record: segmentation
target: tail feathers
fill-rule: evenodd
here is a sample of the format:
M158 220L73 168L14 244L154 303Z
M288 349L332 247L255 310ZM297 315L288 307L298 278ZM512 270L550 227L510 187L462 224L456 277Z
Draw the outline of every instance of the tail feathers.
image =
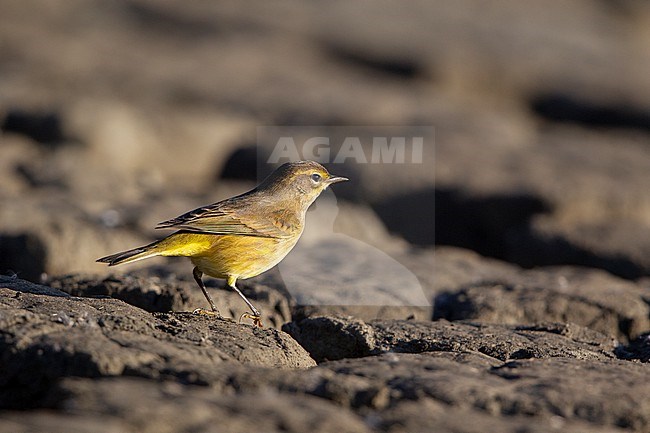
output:
M120 264L133 262L151 257L160 255L160 253L153 248L154 244L152 244L118 253L97 259L96 262L108 263L109 267Z

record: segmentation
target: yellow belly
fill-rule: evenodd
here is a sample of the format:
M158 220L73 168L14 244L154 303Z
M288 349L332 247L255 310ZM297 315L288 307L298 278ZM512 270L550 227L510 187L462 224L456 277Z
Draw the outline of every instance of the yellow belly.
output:
M195 233L177 233L168 237L161 255L170 256L185 256L190 258L192 262L201 272L216 278L225 278L232 277L243 279L254 277L268 270L280 262L296 244L298 236L293 239L264 238L260 237L231 235L215 235Z

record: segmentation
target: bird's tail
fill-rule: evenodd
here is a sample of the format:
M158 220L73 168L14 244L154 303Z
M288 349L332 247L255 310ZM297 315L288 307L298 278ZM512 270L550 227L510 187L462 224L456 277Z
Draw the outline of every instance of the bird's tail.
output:
M161 255L161 251L157 248L156 248L160 241L158 241L151 244L121 252L100 258L96 260L97 262L106 263L110 266L133 262L156 256Z

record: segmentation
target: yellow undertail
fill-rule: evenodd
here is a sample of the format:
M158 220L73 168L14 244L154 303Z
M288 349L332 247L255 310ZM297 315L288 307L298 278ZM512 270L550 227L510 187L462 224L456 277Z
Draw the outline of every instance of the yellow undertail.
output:
M176 256L193 257L206 251L212 246L209 237L201 234L185 232L177 232L163 239L144 246L132 249L97 259L97 262L107 263L110 266L133 262L157 256Z

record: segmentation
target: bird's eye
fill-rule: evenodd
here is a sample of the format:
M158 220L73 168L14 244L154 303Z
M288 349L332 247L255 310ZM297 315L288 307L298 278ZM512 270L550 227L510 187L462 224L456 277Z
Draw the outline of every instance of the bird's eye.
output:
M320 174L318 173L313 173L311 176L311 180L316 183L320 182L321 178L322 178Z

